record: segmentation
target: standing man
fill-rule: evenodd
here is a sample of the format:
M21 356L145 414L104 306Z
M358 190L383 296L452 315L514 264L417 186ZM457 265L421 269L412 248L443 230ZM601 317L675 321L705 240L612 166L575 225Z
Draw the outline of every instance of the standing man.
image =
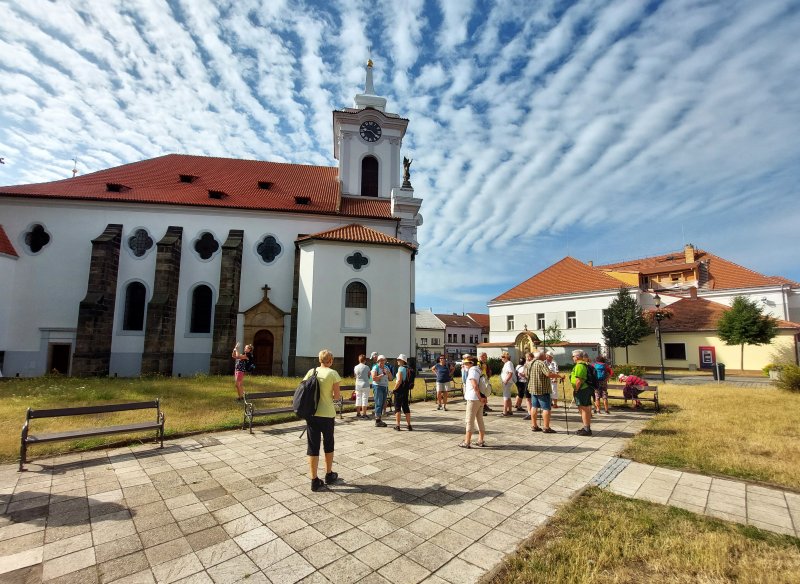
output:
M368 419L368 405L369 391L371 383L371 377L370 368L366 363L366 355L362 354L357 358L359 362L354 368L354 373L355 383L357 419Z
M562 377L557 373L552 373L549 369L545 361L545 352L542 350L538 350L529 370L529 377L528 386L531 397L531 430L535 432L542 431L545 433L557 433L550 427L551 411L551 380ZM542 412L544 429L537 425L539 408Z
M558 374L559 372L559 368L557 363L554 359L554 355L550 350L546 354L546 364L550 372ZM551 379L551 390L552 406L554 410L558 408L557 400L558 398L558 379ZM560 376L558 377L562 378L564 377Z
M389 381L393 378L391 371L386 364L386 359L384 355L377 355L377 362L372 368L371 374L373 391L375 403L374 411L375 417L375 427L387 427L386 423L381 420L388 391Z
M592 436L591 423L592 414L591 410L593 393L593 389L587 381L589 364L588 363L588 356L583 350L575 350L571 353L574 364L575 364L570 375L570 379L574 389L575 402L578 407L582 419L583 427L575 433L580 436Z
M447 364L445 355L440 355L437 363L431 367L431 371L436 374L436 390L437 410L442 410L447 411L447 403L448 393L451 389L452 377L455 367L451 364Z

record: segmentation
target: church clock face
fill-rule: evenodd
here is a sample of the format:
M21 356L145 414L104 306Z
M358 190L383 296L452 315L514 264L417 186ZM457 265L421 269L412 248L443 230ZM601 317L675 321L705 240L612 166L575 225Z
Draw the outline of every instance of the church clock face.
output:
M381 137L382 131L380 125L374 121L369 120L362 123L360 127L360 134L361 138L368 142L376 142Z

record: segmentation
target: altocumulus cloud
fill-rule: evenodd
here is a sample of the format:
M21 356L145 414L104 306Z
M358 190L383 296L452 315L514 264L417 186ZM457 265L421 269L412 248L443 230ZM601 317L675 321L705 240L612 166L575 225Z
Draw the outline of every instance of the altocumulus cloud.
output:
M389 109L411 119L403 154L414 159L411 182L424 201L416 303L440 311L484 309L486 301L565 255L602 262L676 249L688 241L759 270L800 279L793 257L775 251L800 247L796 186L800 180L800 7L793 0L703 2L687 0L608 0L476 2L472 0L283 1L132 0L42 3L27 0L4 3L0 34L0 153L6 160L0 180L4 185L68 177L75 155L82 173L171 152L332 165L330 110L348 105L363 85L363 65L371 45L377 91L389 98Z

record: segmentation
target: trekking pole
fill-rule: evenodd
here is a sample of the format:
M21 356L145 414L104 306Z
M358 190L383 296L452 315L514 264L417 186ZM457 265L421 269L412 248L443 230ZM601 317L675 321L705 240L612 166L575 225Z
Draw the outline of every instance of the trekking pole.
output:
M569 435L568 420L568 416L567 412L568 406L566 403L566 393L564 389L564 379L561 379L560 382L562 388L562 392L564 396L564 401L563 399L564 407L565 419L565 423L567 435Z

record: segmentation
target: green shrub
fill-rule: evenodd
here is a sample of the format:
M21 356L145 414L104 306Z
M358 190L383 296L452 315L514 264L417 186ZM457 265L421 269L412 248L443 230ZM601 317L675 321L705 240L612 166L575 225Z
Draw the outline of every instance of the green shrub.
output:
M795 392L800 392L800 366L794 365L786 365L781 367L781 375L777 382L778 387L785 390Z
M625 364L623 365L617 365L613 366L614 373L617 375L621 374L628 375L634 375L640 377L644 375L645 371L645 367L632 364Z
M501 359L497 358L487 358L487 362L490 371L492 375L498 375L502 371L503 363Z
M762 368L762 371L765 376L769 376L770 371L774 369L780 370L781 368L780 366L776 365L773 363L769 363Z

